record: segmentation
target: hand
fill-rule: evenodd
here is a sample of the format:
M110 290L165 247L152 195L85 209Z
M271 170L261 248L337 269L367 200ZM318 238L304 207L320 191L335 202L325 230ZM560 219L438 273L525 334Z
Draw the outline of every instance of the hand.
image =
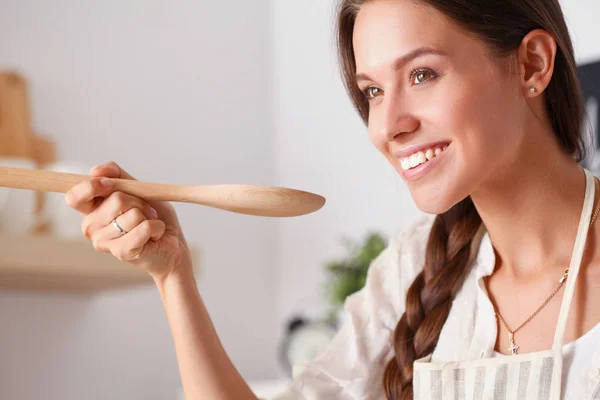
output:
M156 280L161 280L178 268L191 268L191 256L175 211L172 205L166 202L147 202L141 199L116 190L114 183L110 178L135 179L113 162L90 169L90 178L75 185L65 195L66 204L83 214L82 227L83 236L91 240L96 250L110 253L118 259L132 264L146 271ZM111 224L115 220L126 233L121 233Z

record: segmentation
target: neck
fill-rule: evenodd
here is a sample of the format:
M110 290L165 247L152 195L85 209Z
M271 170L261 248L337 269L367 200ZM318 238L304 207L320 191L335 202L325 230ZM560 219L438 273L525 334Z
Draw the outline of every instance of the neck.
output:
M566 268L569 263L581 215L585 194L585 176L583 170L570 156L565 154L556 145L556 149L537 149L535 154L544 155L536 157L518 156L521 161L516 168L498 173L493 180L488 182L472 194L472 198L492 241L497 259L497 265L516 278L523 279L533 278L549 268Z

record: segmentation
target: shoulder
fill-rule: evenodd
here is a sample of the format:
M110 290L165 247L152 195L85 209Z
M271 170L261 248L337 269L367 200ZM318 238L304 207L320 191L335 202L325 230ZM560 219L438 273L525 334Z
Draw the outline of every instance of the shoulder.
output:
M430 232L436 216L431 214L421 214L410 222L410 224L397 232L389 238L387 247L382 253L382 259L378 263L380 268L384 268L387 273L397 275L400 280L404 283L411 283L418 274L422 271L425 261L427 244Z
M425 252L431 229L437 215L427 214L421 214L413 219L409 225L396 233L389 240L388 247L402 254L408 255L415 261L422 259L424 262Z

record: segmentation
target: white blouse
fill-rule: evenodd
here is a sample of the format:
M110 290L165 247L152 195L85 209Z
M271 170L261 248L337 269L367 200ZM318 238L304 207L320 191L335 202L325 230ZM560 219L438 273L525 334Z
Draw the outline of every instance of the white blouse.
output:
M388 362L394 355L391 339L396 326L405 309L405 297L408 289L424 265L428 237L435 215L424 214L414 220L407 228L391 238L386 248L373 262L369 270L365 287L347 298L344 307L347 314L346 321L336 336L324 351L295 377L288 389L270 400L330 400L385 399L382 387L383 373ZM491 274L495 265L495 256L489 235L482 229L479 251L472 251L473 266L455 299L432 356L432 362L471 360L501 356L494 352L497 330L495 313L482 279ZM564 399L586 400L600 398L600 329L595 328L579 340L564 346L563 388Z

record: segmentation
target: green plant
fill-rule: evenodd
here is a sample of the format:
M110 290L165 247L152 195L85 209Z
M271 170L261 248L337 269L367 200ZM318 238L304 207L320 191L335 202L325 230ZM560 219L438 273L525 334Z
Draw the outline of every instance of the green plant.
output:
M386 246L387 243L382 234L370 232L366 237L362 243L356 243L347 238L342 239L348 251L347 257L341 260L326 263L326 268L328 275L328 280L326 285L326 289L329 299L336 308L343 306L345 299L350 295L356 292L364 287L369 267L374 259L377 257Z

